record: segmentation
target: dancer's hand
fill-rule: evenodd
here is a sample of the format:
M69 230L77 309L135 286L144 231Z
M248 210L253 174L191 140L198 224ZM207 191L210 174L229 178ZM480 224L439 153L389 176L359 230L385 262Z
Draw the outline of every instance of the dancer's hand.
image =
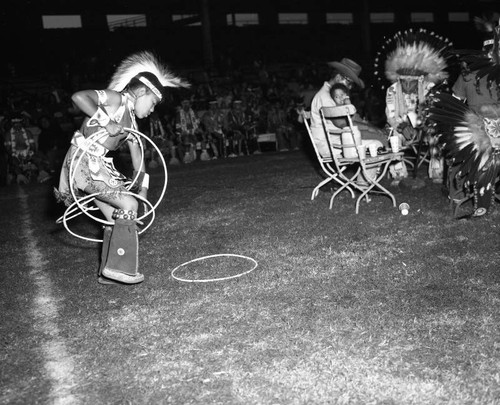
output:
M404 138L408 141L414 138L416 130L409 124L407 123L402 123L397 127L397 131L402 134Z
M123 127L123 126L111 120L105 127L106 130L112 137L117 136L122 133L124 132Z

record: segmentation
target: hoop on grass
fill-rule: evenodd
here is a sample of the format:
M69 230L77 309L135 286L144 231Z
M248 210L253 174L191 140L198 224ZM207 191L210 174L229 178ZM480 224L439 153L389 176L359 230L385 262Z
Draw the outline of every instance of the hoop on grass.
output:
M172 278L183 282L202 283L207 282L222 281L237 278L247 274L251 272L256 269L258 265L257 261L252 258L242 255L226 253L224 254L217 254L205 256L191 260L180 265L173 269L171 273ZM251 269L235 275L225 277L206 279L187 279L176 276L175 273L178 270L192 263L197 262L208 259L214 258L216 257L233 257L242 258L249 261L253 263L253 267Z

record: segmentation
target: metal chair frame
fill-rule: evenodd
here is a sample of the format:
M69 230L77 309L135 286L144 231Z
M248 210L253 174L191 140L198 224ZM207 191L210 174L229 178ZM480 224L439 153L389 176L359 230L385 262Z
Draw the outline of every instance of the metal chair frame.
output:
M345 186L345 183L339 179L339 172L341 173L347 168L345 167L339 170L335 165L332 157L322 157L318 150L311 132L310 123L311 116L309 111L304 111L304 123L308 134L316 155L319 164L323 174L325 178L319 183L316 186L313 190L311 196L311 200L314 200L318 195L320 188L329 183L333 181L337 183L341 186ZM354 191L349 187L347 187L351 194L353 199L355 196Z
M327 139L332 159L337 173L338 181L343 183L340 188L335 191L330 199L330 209L332 209L335 197L344 189L348 189L354 197L353 190L357 190L360 194L356 200L355 209L358 215L360 203L364 198L368 202L370 202L369 194L378 194L388 196L391 200L394 208L396 205L396 200L394 195L379 183L386 175L389 165L394 162L401 161L404 155L404 152L395 152L381 154L373 157L364 156L360 155L359 150L363 143L359 144L355 136L352 136L353 144L342 143L334 143L330 141L330 134L332 134L327 125L326 119L343 117L347 118L349 129L352 135L356 130L351 117L357 111L353 105L343 105L345 106L327 107L320 108L320 114L325 135ZM344 148L353 147L356 151L356 157L342 157L334 153L333 149ZM347 176L344 171L350 166L355 173L351 176ZM369 169L378 169L375 177L372 177L373 170ZM344 128L340 133L347 132ZM339 134L338 130L332 133Z

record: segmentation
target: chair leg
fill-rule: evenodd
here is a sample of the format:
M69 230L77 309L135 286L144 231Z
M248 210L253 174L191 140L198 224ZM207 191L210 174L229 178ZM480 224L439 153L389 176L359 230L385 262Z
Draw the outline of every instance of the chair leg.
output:
M356 172L350 179L345 176L342 177L345 179L345 182L339 189L335 191L330 199L330 201L329 208L332 209L333 205L333 201L336 196L343 190L346 189L350 191L351 193L352 198L356 198L355 197L353 190L348 186L354 185L352 186L356 186L354 182L353 184L353 179L357 178L357 177L361 171L360 167Z
M337 176L335 179L341 186L347 181L347 182L351 181L342 173L346 170L346 167L343 167L340 171L340 177L342 178L342 182ZM355 199L355 194L353 189L348 185L346 188L350 193L351 194L351 198Z
M406 158L408 157L404 158L403 157L403 161L409 165L411 169L412 167L412 170L415 166L414 162L409 159L411 158Z
M356 202L356 214L360 213L359 212L359 206L361 201L364 196L368 196L368 193L375 188L377 188L381 191L391 199L394 207L396 207L396 200L393 194L379 183L381 179L383 179L386 174L388 168L391 161L387 161L383 166L383 168L378 176L374 180L368 176L366 176L370 184L363 192L358 198Z
M328 177L319 183L314 189L312 193L311 200L315 200L314 199L319 193L319 189L326 184L333 180L336 177Z
M424 163L430 163L430 161L428 157L429 156L429 152L427 151L423 154L421 154L421 158L419 160L418 167L419 167Z

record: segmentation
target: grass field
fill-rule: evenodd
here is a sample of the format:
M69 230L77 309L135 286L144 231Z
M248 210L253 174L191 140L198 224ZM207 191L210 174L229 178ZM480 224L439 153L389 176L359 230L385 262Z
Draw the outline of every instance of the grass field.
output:
M140 266L147 279L137 286L104 286L97 284L99 245L74 238L54 221L64 210L53 202L50 183L0 189L1 293L0 404L405 404L500 404L500 265L498 209L478 221L454 220L440 185L427 181L424 189L393 188L398 202L410 203L410 215L402 216L386 197L374 197L370 203L363 202L358 216L354 210L354 200L344 193L330 211L328 188L311 202L311 191L320 180L313 161L301 152L268 153L258 156L198 163L170 168L166 196L157 210L155 222L140 238ZM182 282L171 278L172 269L193 259L223 253L242 255L257 260L258 268L242 277L214 282ZM180 267L177 276L195 280L229 277L252 269L253 263L242 258L218 257ZM89 236L100 236L100 227L83 217L71 221L72 228ZM153 175L152 201L161 189L161 170Z

